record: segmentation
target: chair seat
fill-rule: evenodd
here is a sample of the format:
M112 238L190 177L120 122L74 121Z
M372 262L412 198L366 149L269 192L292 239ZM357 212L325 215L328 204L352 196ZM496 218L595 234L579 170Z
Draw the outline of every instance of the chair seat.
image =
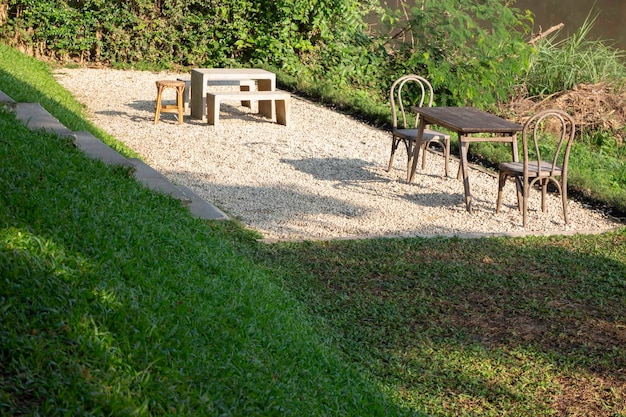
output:
M524 164L521 162L505 162L499 164L499 170L513 175L517 175L522 176L524 171ZM552 163L541 161L541 171L547 176L554 175L559 176L562 172L562 168L557 166L553 168ZM539 172L538 167L537 161L531 161L528 165L528 169L530 177L537 177ZM554 172L551 171L554 169Z
M541 211L545 214L548 187L550 183L554 185L561 196L565 225L569 224L568 212L567 185L568 159L576 131L574 119L567 112L557 109L548 109L536 113L525 121L522 133L523 162L505 162L499 164L498 191L496 206L496 213L499 213L502 201L503 189L509 176L515 178L517 194L518 208L523 214L523 228L527 226L529 194L532 187L537 187L541 189ZM548 133L552 138L552 144L544 149L540 144L540 139L545 138ZM534 160L529 158L529 148L535 153ZM550 126L550 132L546 131Z
M401 142L407 151L407 180L410 181L411 171L413 164L412 160L414 153L420 154L415 148L415 144L420 126L421 127L419 115L411 110L414 107L432 107L434 92L431 84L424 78L415 74L407 74L394 81L391 87L389 96L391 108L392 134L391 152L388 165L387 172L391 171L393 165L395 153ZM424 149L430 144L435 144L443 149L445 176L448 177L449 169L450 143L450 136L440 132L424 129L420 148ZM422 152L422 169L425 169L427 152ZM412 87L406 86L408 82Z
M393 129L392 132L394 135L408 140L416 140L418 131L417 127L414 129ZM423 141L441 140L450 139L449 135L429 129L425 129L423 133Z

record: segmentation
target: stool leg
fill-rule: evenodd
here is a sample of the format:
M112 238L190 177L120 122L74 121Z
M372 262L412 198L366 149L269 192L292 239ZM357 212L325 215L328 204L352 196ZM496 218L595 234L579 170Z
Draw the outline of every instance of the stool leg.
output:
M162 95L163 87L161 86L157 86L157 96L155 114L154 124L156 125L157 124L159 120L161 107L162 103Z
M184 90L184 86L177 88L177 99L178 115L179 121L178 119L178 124L182 124L183 123L184 103L183 94Z

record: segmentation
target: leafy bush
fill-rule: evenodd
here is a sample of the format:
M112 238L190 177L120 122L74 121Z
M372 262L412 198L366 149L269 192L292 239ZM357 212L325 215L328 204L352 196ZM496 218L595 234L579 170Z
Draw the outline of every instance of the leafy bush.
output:
M519 84L528 67L531 49L522 38L528 32L531 16L509 6L509 1L493 0L478 2L471 0L442 0L422 3L421 7L406 7L402 10L387 10L380 20L396 26L389 36L388 45L393 51L391 64L396 74L419 73L427 75L437 92L437 105L472 105L487 107L507 99L515 86ZM392 42L400 33L410 38L410 42ZM397 27L402 12L406 13L403 26Z
M175 66L255 66L275 69L293 79L296 88L301 89L317 81L328 82L341 91L359 90L372 96L374 102L386 102L386 94L392 80L407 72L427 73L438 91L439 104L472 104L486 106L503 99L527 68L529 49L522 40L523 33L529 29L524 23L529 17L512 8L503 0L491 0L478 4L470 0L427 1L422 8L414 7L400 31L412 33L414 44L400 44L378 34L366 35L363 16L376 8L376 0L280 0L272 2L256 2L249 0L200 1L138 0L127 2L107 2L100 0L38 2L31 0L0 0L6 11L0 31L0 38L40 56L144 68L167 68ZM399 23L395 12L385 11L380 20L393 24Z
M343 34L360 30L362 26L362 10L367 3L353 0L280 0L272 2L258 2L246 0L234 0L210 1L138 0L127 2L92 0L73 2L58 0L43 2L28 0L1 0L0 5L7 9L0 36L14 46L20 45L35 55L65 59L71 58L115 65L133 65L137 64L167 67L172 65L219 66L261 62L267 65L290 68L298 56L322 45L332 43Z

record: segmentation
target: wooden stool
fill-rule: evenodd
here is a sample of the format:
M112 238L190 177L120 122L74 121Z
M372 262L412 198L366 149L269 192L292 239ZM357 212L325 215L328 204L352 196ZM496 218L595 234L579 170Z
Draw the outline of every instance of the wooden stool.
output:
M184 104L183 95L185 88L185 82L176 80L160 80L156 82L157 90L157 94L155 115L154 124L158 124L160 113L178 113L178 125L183 123ZM176 105L162 105L162 98L163 90L167 88L175 88L177 93Z

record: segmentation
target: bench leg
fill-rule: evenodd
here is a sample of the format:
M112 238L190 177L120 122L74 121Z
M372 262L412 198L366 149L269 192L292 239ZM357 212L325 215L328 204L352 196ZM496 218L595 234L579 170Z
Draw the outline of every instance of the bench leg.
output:
M258 113L270 119L274 118L273 117L273 106L274 100L260 100L258 103Z
M207 121L209 125L217 125L219 120L220 104L220 100L214 96L210 94L206 95Z
M251 102L249 101L241 101L241 105L245 107L251 108ZM240 91L250 91L250 86L246 85L241 85L240 87Z
M182 79L178 78L180 79L177 80L185 82L185 88L183 92L183 96L184 110L188 111L190 107L190 98L191 82L190 80Z
M288 125L289 115L290 99L286 99L282 100L275 100L276 110L276 119L277 123L286 126Z

